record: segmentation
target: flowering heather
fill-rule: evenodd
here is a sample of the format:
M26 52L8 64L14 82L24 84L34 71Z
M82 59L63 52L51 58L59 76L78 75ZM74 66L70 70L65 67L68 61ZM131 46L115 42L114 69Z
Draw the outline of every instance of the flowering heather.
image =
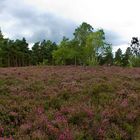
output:
M38 115L40 115L44 113L44 111L45 111L43 107L38 107L36 111Z
M121 102L120 106L121 104L121 107L125 107L123 108L128 107L128 101L129 100L125 99Z
M7 138L5 137L0 137L0 140L15 140L11 137Z
M89 118L93 118L94 114L92 109L86 108L82 111L84 111L86 113Z
M99 140L103 140L105 136L105 129L101 128L100 127L98 131L97 129L98 138Z
M0 127L0 136L2 136L4 132L4 128Z
M67 123L67 120L65 116L64 116L59 112L58 111L55 115L55 119L57 123Z
M58 140L73 140L73 137L71 133L68 129L66 129L62 132L61 132L58 138Z
M39 67L7 68L1 68L0 71L0 140L33 140L37 139L44 140L133 140L140 140L140 119L140 68L132 68L108 67L93 67L71 66L41 66Z
M20 127L21 131L25 133L27 133L31 130L32 126L30 123L25 123L27 124L22 124Z

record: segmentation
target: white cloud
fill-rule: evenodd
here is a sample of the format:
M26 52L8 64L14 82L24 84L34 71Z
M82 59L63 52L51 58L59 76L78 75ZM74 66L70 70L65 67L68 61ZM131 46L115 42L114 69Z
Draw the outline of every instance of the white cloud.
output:
M96 28L102 28L106 30L109 30L113 32L118 34L118 35L115 42L115 38L113 38L113 42L110 43L119 42L120 40L120 47L124 48L130 41L132 36L136 36L140 37L140 27L139 29L140 21L139 16L140 10L139 5L139 0L58 0L24 0L21 2L32 7L31 8L35 9L41 13L43 13L42 14L47 12L58 16L66 20L69 20L75 22L76 24L80 24L84 21L87 22ZM13 1L17 1L19 0L15 0Z
M89 22L89 23L93 25L93 27L102 28L116 32L127 42L130 42L131 37L134 36L140 36L140 27L139 29L140 22L139 15L140 11L139 4L139 0L68 0L39 0L24 0L27 2L39 8L43 11L47 10L55 14L57 14L65 18L68 18L74 21L79 24L83 21Z
M2 32L4 33L5 37L9 37L11 39L20 39L24 37L26 38L29 43L31 43L44 40L45 39L49 39L53 41L58 42L61 40L64 35L68 37L71 37L73 31L76 26L76 24L70 20L67 20L58 15L53 14L46 10L47 11L44 11L38 8L38 6L30 4L25 1L21 1L13 0L13 3L8 3L12 0L5 0L4 6L5 6L0 14L0 25L2 28Z

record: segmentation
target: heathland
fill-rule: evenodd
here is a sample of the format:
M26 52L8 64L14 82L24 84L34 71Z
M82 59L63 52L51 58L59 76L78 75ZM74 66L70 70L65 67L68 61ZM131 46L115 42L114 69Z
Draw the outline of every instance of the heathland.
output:
M0 139L5 140L5 139L26 140L92 140L136 140L140 139L139 133L140 123L140 68L125 68L112 66L112 67L99 66L95 67L79 66L32 66L34 67L0 68Z

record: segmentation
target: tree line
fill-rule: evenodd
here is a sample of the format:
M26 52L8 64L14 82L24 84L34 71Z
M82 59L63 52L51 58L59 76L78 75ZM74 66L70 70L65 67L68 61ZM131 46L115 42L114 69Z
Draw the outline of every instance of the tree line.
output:
M105 65L128 66L139 67L140 65L140 45L139 41L137 37L133 37L130 45L126 50L124 54L120 48L116 51L114 56L112 49L112 45L105 40L105 34L102 28L97 30L93 28L90 24L83 22L80 26L76 28L73 34L73 39L68 39L70 38L63 37L62 41L58 44L49 40L44 40L41 42L36 42L30 50L29 48L29 44L27 43L25 38L22 39L12 40L5 38L4 37L1 31L0 32L0 67L17 67L35 65L87 65L91 66L100 65Z

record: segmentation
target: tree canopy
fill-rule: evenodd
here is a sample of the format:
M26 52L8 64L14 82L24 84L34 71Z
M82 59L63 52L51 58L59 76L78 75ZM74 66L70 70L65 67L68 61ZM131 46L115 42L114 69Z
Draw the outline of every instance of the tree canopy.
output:
M128 66L140 66L140 43L138 37L133 37L130 45L126 50L124 54L120 48L115 52L115 58L112 51L112 45L105 40L105 34L103 29L95 29L89 24L85 22L83 22L80 26L76 28L73 34L73 38L72 39L66 38L68 37L63 37L62 41L58 44L55 43L50 40L44 40L39 42L35 42L32 48L30 49L29 50L29 45L26 40L25 38L15 40L11 40L7 38L4 38L4 37L1 31L0 32L0 66L3 67L16 67L34 65L93 65L91 66L100 65L105 65Z

